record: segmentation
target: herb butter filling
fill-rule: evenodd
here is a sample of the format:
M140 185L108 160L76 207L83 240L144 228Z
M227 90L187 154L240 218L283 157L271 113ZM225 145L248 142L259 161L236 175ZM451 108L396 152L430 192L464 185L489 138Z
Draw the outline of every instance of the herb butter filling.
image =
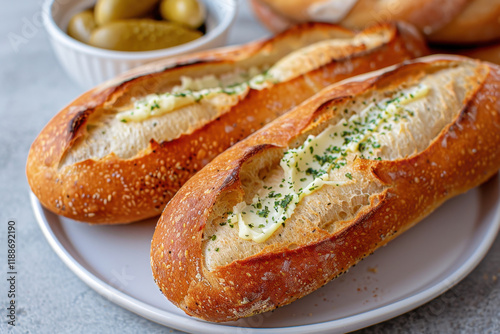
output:
M181 77L181 85L174 87L171 92L159 94L150 94L140 100L135 101L133 107L117 114L116 118L122 122L134 121L139 122L155 116L159 116L198 102L204 99L210 99L222 94L244 96L250 89L261 90L269 87L274 84L288 81L298 76L318 68L332 61L332 59L343 58L345 51L350 48L371 49L376 47L387 41L391 37L387 31L379 34L369 34L361 33L349 39L332 39L321 41L294 51L280 59L272 67L264 66L260 68L252 67L246 70L238 70L234 73L227 73L222 76L207 75L199 78Z
M337 186L351 182L356 182L352 174L347 172L340 178L331 176L331 172L342 168L348 164L348 156L354 154L364 159L379 159L376 152L381 146L378 137L391 130L395 123L409 120L414 114L409 103L424 97L429 93L429 87L425 85L420 85L400 93L394 98L362 103L367 106L359 112L347 119L343 119L334 125L330 125L316 136L310 135L300 147L289 149L285 152L279 166L283 169L283 178L278 185L268 186L264 185L257 192L250 204L243 202L236 205L228 216L227 223L231 227L238 224L240 238L257 242L264 242L281 226L285 227L286 220L292 215L296 207L303 198L325 185ZM343 112L348 113L347 109Z
M213 75L208 75L198 78L193 78L185 76L181 76L181 85L173 88L171 92L160 94L151 94L140 100L135 101L132 109L119 113L115 116L122 122L135 121L142 121L154 116L160 116L164 114L201 101L203 99L208 99L221 94L234 95L244 95L249 88L260 90L267 87L273 82L267 70L262 70L252 66L248 71L240 71L220 77Z

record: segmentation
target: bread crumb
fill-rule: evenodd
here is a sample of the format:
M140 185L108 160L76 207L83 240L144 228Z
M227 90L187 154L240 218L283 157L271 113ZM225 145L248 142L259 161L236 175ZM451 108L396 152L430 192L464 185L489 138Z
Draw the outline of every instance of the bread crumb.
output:
M376 273L378 272L378 268L376 267L370 267L369 266L368 271L372 273Z

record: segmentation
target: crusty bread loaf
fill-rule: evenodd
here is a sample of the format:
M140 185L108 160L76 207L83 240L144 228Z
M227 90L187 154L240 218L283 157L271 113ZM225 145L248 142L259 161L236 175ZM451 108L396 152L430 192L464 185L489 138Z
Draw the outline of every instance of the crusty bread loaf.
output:
M225 149L287 111L329 84L352 76L422 55L427 50L416 30L405 24L384 24L375 26L358 33L329 24L304 24L293 28L271 39L242 46L204 52L147 65L85 93L55 116L40 134L31 147L27 164L27 176L32 190L44 206L56 213L73 219L94 223L126 223L159 215L166 204L187 179Z
M500 169L500 67L462 57L432 56L411 61L393 68L345 80L326 89L217 157L184 185L165 208L154 233L151 251L151 262L154 278L164 295L187 314L211 321L228 321L271 310L300 298L325 284L424 218L446 200L483 183ZM274 218L280 207L287 209L292 197L282 197L283 185L298 188L288 173L294 171L323 182L299 200L283 220ZM256 231L260 233L277 221L276 230L263 238L248 236ZM330 169L324 174L304 169L330 163ZM262 226L248 224L250 216L263 222ZM268 198L276 199L274 206L265 204ZM331 144L340 139L341 145Z
M332 22L351 28L360 28L378 22L393 20L401 20L406 21L416 26L426 35L428 40L435 43L458 44L476 44L500 39L500 0L416 0L412 1L402 0L302 0L252 0L253 7L260 19L273 31L280 31L290 25L300 22L311 21Z

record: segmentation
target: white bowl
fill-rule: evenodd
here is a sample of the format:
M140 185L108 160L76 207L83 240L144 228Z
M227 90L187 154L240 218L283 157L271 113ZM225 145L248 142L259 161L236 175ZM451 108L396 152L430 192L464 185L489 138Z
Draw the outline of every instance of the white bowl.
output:
M152 61L195 51L223 46L226 42L229 29L236 17L237 7L235 0L202 0L207 7L206 34L197 40L175 47L159 50L139 52L131 52L115 51L98 48L84 44L66 35L66 29L70 19L75 14L93 6L97 0L47 0L44 4L43 12L44 24L49 34L51 43L56 55L62 66L71 78L85 89L89 89L128 70Z

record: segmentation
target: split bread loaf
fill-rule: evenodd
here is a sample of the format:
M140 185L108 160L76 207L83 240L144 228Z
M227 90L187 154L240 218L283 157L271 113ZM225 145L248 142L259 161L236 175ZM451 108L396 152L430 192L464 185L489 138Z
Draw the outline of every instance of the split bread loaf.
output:
M340 80L425 54L427 50L418 32L407 24L383 24L374 26L357 33L334 25L317 23L299 25L271 39L225 49L208 51L148 65L85 93L57 114L42 131L31 147L27 163L27 175L31 189L45 207L60 215L85 222L114 224L131 222L159 215L168 201L188 179L221 152L330 84Z
M498 66L462 57L432 56L408 62L389 69L352 78L331 86L220 155L185 184L166 207L158 223L152 240L151 261L154 279L166 297L189 315L216 322L235 320L283 306L312 292L344 272L368 255L417 223L448 199L479 185L496 173L500 167L500 70Z

